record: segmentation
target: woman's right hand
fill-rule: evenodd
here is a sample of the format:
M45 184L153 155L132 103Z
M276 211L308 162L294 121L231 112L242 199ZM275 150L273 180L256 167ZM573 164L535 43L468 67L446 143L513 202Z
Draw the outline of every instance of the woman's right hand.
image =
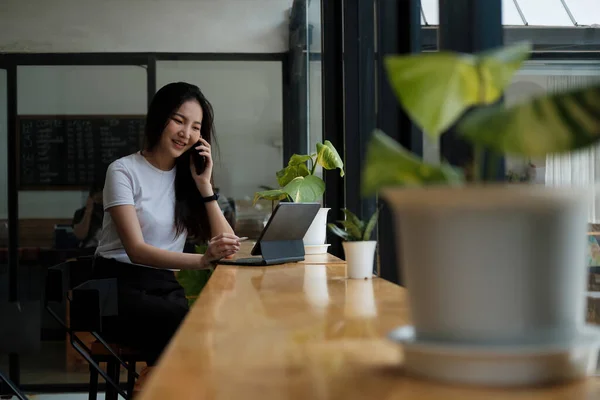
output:
M208 244L208 247L202 259L203 263L203 267L208 267L210 263L211 263L223 258L232 256L239 251L240 247L239 237L233 234L227 233L223 233L211 239Z

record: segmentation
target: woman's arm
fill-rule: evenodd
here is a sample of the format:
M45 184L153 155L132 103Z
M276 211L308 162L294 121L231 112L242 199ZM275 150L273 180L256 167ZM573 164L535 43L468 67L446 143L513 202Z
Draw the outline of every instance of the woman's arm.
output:
M151 266L157 268L180 269L201 269L208 268L211 262L218 258L233 254L239 249L239 244L235 235L225 235L211 243L211 248L205 255L181 253L161 249L145 243L134 206L130 205L122 205L109 208L108 211L117 229L117 232L128 256L133 263Z
M201 145L193 147L199 152L199 155L205 158L205 169L199 176L196 172L192 157L190 157L190 169L197 188L203 197L208 197L214 194L211 182L213 163L211 151L211 145L204 139L200 137ZM205 204L211 229L211 238L224 234L234 234L234 231L227 221L222 211L219 206L217 201L212 201Z
M223 234L234 234L234 232L224 215L216 200L205 204L211 229L211 238ZM209 185L198 185L198 189L203 197L208 197L213 195L212 185L208 184Z
M87 236L89 231L90 226L92 217L92 212L86 209L81 220L73 225L73 232L77 239L80 241L84 240Z
M90 197L88 197L84 211L82 217L77 220L73 225L73 231L78 240L83 241L88 235L90 226L94 207L93 199ZM78 217L79 211L76 214L74 219Z

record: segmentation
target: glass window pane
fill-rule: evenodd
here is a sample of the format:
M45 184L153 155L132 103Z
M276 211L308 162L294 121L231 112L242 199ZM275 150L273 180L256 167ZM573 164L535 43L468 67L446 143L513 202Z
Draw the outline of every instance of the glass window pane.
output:
M7 73L5 69L0 69L0 299L4 300L8 299L9 286L8 271L8 209L8 197L7 144ZM8 371L8 356L0 353L0 371Z
M39 116L61 120L61 116L85 116L89 118L100 116L134 115L144 117L147 105L146 70L141 66L22 66L17 69L18 117ZM34 290L38 290L42 283L45 269L72 257L93 253L94 247L80 249L72 233L67 234L68 240L58 240L56 225L71 227L76 210L84 210L88 196L89 180L84 187L74 187L54 188L40 187L36 190L19 190L19 247L23 255L20 262L21 282L27 282ZM21 357L21 384L65 384L89 382L89 366L70 345L62 329L47 312L42 312L42 353ZM43 144L57 148L67 146L63 136L53 131L43 132L43 128L35 127L34 135L48 135L48 140ZM49 162L55 165L63 160L56 160L56 151L49 151ZM65 319L65 303L54 309ZM84 340L90 343L93 339L84 335ZM89 144L81 143L84 148Z
M309 152L316 152L316 143L323 142L323 132L322 127L323 123L322 116L322 78L321 47L321 13L320 2L311 1L308 5L308 27L307 32L309 32L308 51L309 57L308 86L308 99L309 121L308 125L310 141L309 144ZM318 167L316 174L322 177L322 168Z
M566 60L544 61L534 59L527 62L524 66L516 75L506 92L505 100L508 105L516 104L546 93L556 93L572 89L600 81L600 63L577 60ZM598 151L593 149L587 149L582 152L561 157L553 156L530 159L526 159L518 157L506 157L506 164L507 173L515 179L530 179L537 183L546 183L550 185L561 185L596 184L600 178L600 174L596 175L594 163ZM593 212L589 218L595 219ZM546 182L546 177L550 178Z
M574 26L560 0L553 1L533 0L517 0L517 3L529 25L534 26ZM598 24L597 16L600 15L600 3L595 0L567 0L566 3L576 22L580 25L591 25ZM503 26L513 25L522 26L524 24L514 0L502 0L502 8ZM423 13L422 18L422 24L439 25L439 0L421 0L422 9Z
M7 73L5 69L0 69L0 224L2 224L8 218L8 187L7 154ZM3 230L3 225L0 226L0 247L4 247L7 239L3 236L7 233Z
M596 0L567 0L567 3L570 10L578 24L583 25L595 25L597 26L600 22L600 3Z
M573 26L565 9L560 0L554 1L518 0L518 3L529 25L538 26ZM503 8L508 8L515 7L513 0L503 0ZM503 24L507 26L509 21L504 21ZM518 25L524 25L521 21Z
M438 0L421 0L422 18L422 24L435 25L439 25L439 5Z

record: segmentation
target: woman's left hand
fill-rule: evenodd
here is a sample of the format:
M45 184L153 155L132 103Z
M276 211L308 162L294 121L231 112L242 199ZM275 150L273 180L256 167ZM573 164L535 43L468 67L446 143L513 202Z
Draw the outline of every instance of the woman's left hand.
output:
M200 138L201 145L195 146L191 151L197 151L199 155L205 157L205 169L201 174L197 174L192 156L190 158L190 167L192 175L198 189L202 194L204 196L208 196L212 194L211 176L212 176L213 163L210 144L204 139Z

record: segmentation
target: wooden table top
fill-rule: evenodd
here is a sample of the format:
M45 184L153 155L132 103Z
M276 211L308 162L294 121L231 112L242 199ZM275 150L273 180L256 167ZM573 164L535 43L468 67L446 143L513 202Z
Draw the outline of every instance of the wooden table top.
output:
M390 330L409 321L405 289L377 277L372 280L346 280L344 264L316 265L289 264L284 266L255 267L219 266L168 347L142 393L141 400L168 399L299 399L342 399L455 400L556 399L583 400L600 399L600 379L594 378L554 387L505 390L446 385L404 376L402 369L402 349L385 338Z

